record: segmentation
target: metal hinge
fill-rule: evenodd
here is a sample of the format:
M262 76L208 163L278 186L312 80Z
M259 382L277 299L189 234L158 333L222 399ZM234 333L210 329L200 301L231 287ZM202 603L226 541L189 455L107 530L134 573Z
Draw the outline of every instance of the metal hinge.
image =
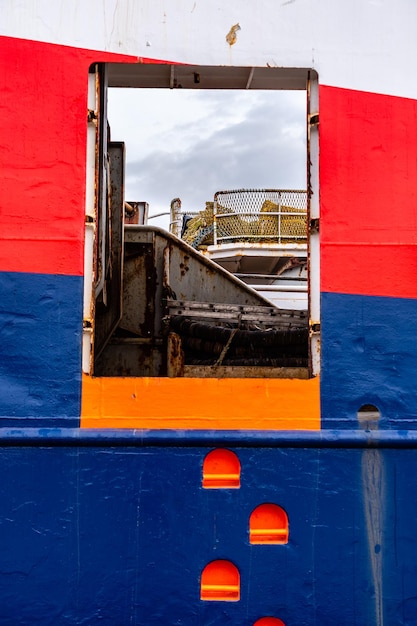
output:
M98 118L97 113L96 111L92 109L88 109L87 118L87 122L90 123L96 123Z
M321 329L321 325L320 322L315 322L311 320L310 321L310 335L320 333Z
M318 113L314 113L309 115L309 123L311 126L318 125L319 123L319 115Z
M320 219L318 218L312 218L310 221L309 225L310 233L319 232L320 223Z

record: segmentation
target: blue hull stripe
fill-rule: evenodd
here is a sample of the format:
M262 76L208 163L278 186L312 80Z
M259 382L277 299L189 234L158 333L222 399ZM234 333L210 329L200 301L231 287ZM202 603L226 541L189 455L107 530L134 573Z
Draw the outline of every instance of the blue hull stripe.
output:
M417 397L417 300L393 298L322 293L322 348L321 395L322 427L336 429L341 428L358 429L357 411L365 404L375 405L381 413L380 428L397 429L415 428Z
M0 276L0 348L1 352L0 369L0 422L1 426L29 424L35 426L45 424L79 426L81 387L82 296L83 277L2 272Z

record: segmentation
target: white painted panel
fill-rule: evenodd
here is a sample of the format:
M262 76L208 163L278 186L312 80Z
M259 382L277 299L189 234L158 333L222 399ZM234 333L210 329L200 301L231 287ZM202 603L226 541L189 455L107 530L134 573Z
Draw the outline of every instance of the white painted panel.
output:
M310 257L309 272L309 316L311 327L310 346L312 361L312 373L317 376L320 372L320 357L321 335L318 329L321 317L320 306L320 238L319 228L309 229L309 253ZM310 152L309 159L311 196L310 197L310 220L319 220L320 216L319 185L319 123L310 123L308 129L310 140ZM309 88L309 116L312 121L316 115L320 116L319 105L319 86L316 77L311 77Z
M256 0L175 0L75 0L2 0L0 32L5 35L184 63L208 65L304 67L317 69L322 84L417 98L417 82L412 79L417 49L415 26L417 22L417 1L410 0ZM240 24L234 45L229 45L225 38L232 26Z
M96 221L95 184L97 128L95 123L90 122L87 127L86 172L86 205L85 210L86 218L84 252L84 282L83 315L84 322L82 352L82 368L84 373L90 373L91 363L91 356L94 320L92 313L94 305L93 298L94 268L94 256ZM88 99L87 104L88 110L97 112L96 74L90 73L88 77Z

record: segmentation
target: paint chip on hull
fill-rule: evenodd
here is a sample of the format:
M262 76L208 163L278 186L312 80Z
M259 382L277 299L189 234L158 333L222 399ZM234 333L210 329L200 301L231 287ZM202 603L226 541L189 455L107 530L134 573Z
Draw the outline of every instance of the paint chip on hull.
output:
M226 36L226 40L229 45L231 46L235 44L237 40L237 32L241 30L239 23L237 23L230 28L230 30Z

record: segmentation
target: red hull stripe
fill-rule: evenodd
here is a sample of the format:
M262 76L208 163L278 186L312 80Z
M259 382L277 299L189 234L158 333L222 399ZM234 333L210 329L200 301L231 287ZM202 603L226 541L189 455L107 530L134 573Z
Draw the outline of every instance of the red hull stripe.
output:
M1 177L0 192L0 271L83 275L83 244L84 238L87 75L89 66L95 61L112 61L137 62L137 58L16 39L0 37L0 162Z
M321 268L321 289L326 292L411 298L417 298L417 211L417 139L415 132L417 113L417 101L408 99L323 86L320 90L320 183L322 263Z

